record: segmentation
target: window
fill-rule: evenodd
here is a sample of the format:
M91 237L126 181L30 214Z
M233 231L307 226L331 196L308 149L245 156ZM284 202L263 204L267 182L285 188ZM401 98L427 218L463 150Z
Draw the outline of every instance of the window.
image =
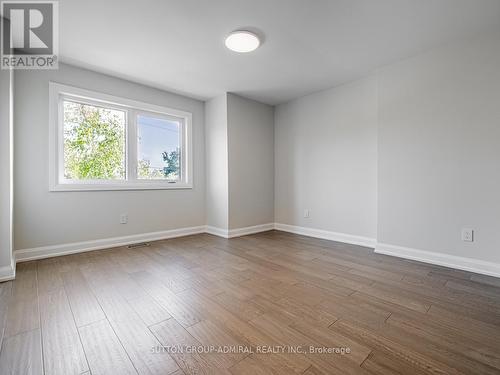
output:
M138 168L138 179L154 179L174 181L179 181L181 176L180 159L181 141L181 124L177 119L161 118L154 116L142 114L137 116Z
M68 99L63 99L63 129L64 179L72 181L99 180L126 180L126 112L114 109L96 106Z
M190 113L93 92L50 82L50 122L51 126L50 145L50 187L52 191L87 190L115 190L192 188L191 125L192 116Z

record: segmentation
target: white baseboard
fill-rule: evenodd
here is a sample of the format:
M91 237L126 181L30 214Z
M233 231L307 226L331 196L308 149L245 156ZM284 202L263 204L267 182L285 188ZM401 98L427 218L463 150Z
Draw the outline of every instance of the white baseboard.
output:
M206 233L220 237L227 238L229 238L228 230L212 226L206 226Z
M149 233L95 240L81 242L47 246L18 250L15 251L16 262L22 262L41 259L90 251L128 245L141 242L149 242L203 233L208 233L227 238L231 238L260 232L274 229L274 223L267 224L229 230L207 226L190 227ZM3 270L4 269L0 269L0 277ZM8 270L5 270L6 275Z
M141 234L82 242L40 247L28 249L16 250L14 254L15 262L22 262L108 248L128 245L141 242L148 242L203 233L207 233L226 238L232 238L267 231L274 229L306 236L374 248L376 253L384 254L457 269L493 276L500 277L500 264L446 254L426 251L376 242L377 239L341 233L277 223L270 223L259 225L229 230L210 226L203 226L183 228L164 231ZM0 267L0 282L15 279L15 264L13 259L13 263L9 266Z
M500 264L476 259L456 256L447 254L432 252L399 246L381 243L378 243L375 249L376 253L388 255L403 258L446 267L458 269L481 274L497 277L500 277Z
M268 224L264 224L246 227L233 229L229 230L229 237L227 238L231 238L243 236L258 233L268 231L275 229L275 224L273 223L266 223Z
M206 231L206 226L199 226L197 227L192 227L140 234L81 242L25 249L15 251L16 262L21 262L71 254L114 247L124 246L136 243L154 241L190 235L202 233Z
M297 234L312 237L334 241L357 245L371 248L375 248L376 243L376 239L372 238L341 233L305 227L296 226L285 224L275 223L275 229L283 231Z
M253 234L271 230L275 228L275 223L268 223L264 224L246 227L233 229L228 230L211 226L207 226L206 231L207 233L221 237L226 238L231 238Z
M13 257L11 261L11 265L7 266L0 267L0 282L4 282L6 281L13 280L15 277L16 271L16 267L15 262Z

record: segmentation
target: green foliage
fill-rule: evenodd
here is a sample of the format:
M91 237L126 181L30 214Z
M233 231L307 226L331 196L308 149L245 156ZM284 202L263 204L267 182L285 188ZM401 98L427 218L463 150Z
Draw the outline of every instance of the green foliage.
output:
M178 179L180 170L179 166L180 158L180 151L178 147L176 150L169 152L171 153L165 152L162 153L163 160L168 164L163 170L164 175L169 179Z
M65 178L77 180L98 179L125 179L125 115L122 111L111 110L88 105L70 102L64 102L64 142Z
M89 105L65 101L64 106L64 144L65 178L76 180L125 179L125 114L121 111L97 107ZM138 177L142 179L159 179L178 180L180 175L180 150L178 148L170 152L165 151L161 155L166 166L153 167L150 160L138 160Z
M178 147L176 150L169 152L166 151L162 153L163 161L167 164L163 168L151 166L150 160L138 160L138 177L141 179L160 179L175 180L179 179L180 169L179 170L180 156L180 151Z
M164 175L161 169L155 168L151 166L151 162L148 160L139 160L138 163L138 178L141 179L163 179Z

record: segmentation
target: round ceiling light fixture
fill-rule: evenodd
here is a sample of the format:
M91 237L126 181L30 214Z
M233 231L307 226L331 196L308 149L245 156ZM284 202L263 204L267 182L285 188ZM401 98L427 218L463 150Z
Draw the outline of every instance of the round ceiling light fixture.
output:
M255 34L249 31L243 30L237 30L230 33L225 40L225 44L227 48L233 51L240 53L245 53L253 51L257 49L260 45L260 41L259 37Z

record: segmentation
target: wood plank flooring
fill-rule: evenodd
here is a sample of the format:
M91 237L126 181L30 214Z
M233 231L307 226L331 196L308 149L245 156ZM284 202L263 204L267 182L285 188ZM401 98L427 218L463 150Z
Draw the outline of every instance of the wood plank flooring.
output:
M376 254L371 249L273 231L228 240L205 234L155 242L148 247L132 249L120 248L90 252L18 264L16 281L0 283L0 374L90 375L107 374L307 374L500 374L500 280L494 278Z

